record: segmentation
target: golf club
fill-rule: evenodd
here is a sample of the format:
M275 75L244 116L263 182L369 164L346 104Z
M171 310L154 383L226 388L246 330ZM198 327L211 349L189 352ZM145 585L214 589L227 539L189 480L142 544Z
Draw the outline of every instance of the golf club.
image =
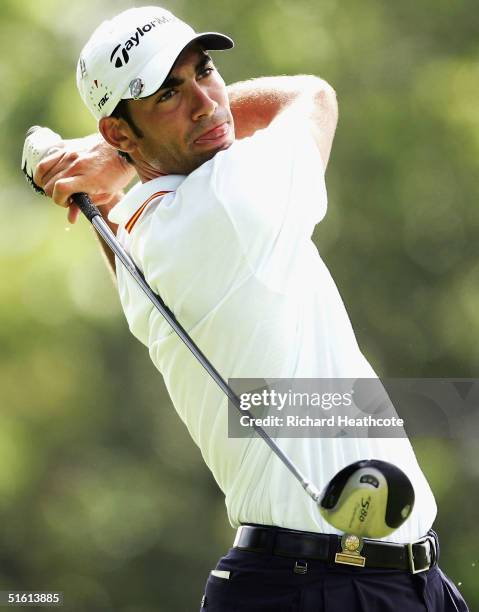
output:
M404 472L394 465L384 461L372 459L357 461L340 470L323 490L320 505L320 513L326 521L343 532L366 537L376 537L378 533L383 537L395 531L409 517L414 505L415 495L411 482Z
M266 432L263 428L252 421L253 428L288 469L315 503L320 504L320 513L329 523L341 530L373 537L383 537L401 525L408 518L414 502L414 492L406 475L393 465L382 461L369 461L357 462L339 472L322 492L301 473L288 456ZM153 291L132 259L122 246L86 193L78 193L71 196L74 202L125 267L154 306L162 315L171 327L242 415L254 416L248 411L241 408L241 400L191 338L159 295ZM44 193L32 180L38 162L63 140L60 136L48 128L33 126L27 131L22 160L22 170L36 191ZM369 496L369 511L361 513L359 504L365 504L368 499L362 497L365 492ZM392 498L392 491L396 491L396 498Z

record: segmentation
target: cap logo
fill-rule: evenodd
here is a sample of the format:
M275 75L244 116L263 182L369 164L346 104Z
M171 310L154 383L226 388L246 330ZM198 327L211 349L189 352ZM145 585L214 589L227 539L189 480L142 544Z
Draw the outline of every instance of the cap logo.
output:
M82 80L86 75L87 74L86 65L84 60L83 57L80 57L80 63L79 61L80 68L80 72Z
M108 93L107 95L106 93L100 100L100 101L97 106L100 111L102 108L106 103L109 99Z
M113 50L110 57L110 62L113 63L115 68L121 68L129 62L130 56L129 52L140 44L142 37L158 26L176 19L173 15L162 15L164 16L154 18L152 21L142 26L136 28L135 33L123 43L118 44Z
M136 78L131 81L129 86L130 94L134 100L140 99L140 95L144 88L144 83L142 79L140 78Z
M112 92L109 88L100 81L94 79L88 92L90 103L101 113L103 108L111 98Z

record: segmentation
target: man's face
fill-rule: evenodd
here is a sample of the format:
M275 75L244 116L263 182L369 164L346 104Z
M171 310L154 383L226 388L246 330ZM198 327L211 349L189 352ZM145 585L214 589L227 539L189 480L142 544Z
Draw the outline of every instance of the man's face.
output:
M226 149L234 142L234 126L225 84L209 57L198 44L194 43L186 48L179 56L166 80L157 92L146 98L138 100L128 100L128 106L131 118L142 134L142 137L134 136L136 150L131 154L134 160L141 159L154 169L162 173L188 174L215 155L218 151Z

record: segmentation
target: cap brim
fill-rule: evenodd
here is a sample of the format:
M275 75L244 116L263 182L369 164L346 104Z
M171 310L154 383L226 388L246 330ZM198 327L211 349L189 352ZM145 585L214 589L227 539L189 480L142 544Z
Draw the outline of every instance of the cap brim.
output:
M202 44L203 48L207 50L225 50L230 49L234 47L234 41L229 37L223 34L215 32L208 32L199 34L193 38L191 42L196 41Z
M178 57L187 46L194 42L199 42L205 50L226 50L234 47L234 41L229 37L223 34L215 32L206 32L192 36L185 40L179 42L175 49L172 50L171 59L166 66L164 63L164 51L154 56L139 72L137 77L143 80L144 86L140 98L145 98L155 93L161 86L167 77ZM122 99L133 99L128 88L122 96ZM163 68L159 68L163 65Z

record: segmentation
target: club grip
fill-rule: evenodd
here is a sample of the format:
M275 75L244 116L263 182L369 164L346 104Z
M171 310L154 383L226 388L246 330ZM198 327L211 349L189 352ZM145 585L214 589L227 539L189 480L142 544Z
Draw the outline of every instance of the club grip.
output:
M101 215L98 209L91 201L87 193L77 193L72 196L72 198L75 204L79 207L81 211L87 218L91 222L95 216Z

